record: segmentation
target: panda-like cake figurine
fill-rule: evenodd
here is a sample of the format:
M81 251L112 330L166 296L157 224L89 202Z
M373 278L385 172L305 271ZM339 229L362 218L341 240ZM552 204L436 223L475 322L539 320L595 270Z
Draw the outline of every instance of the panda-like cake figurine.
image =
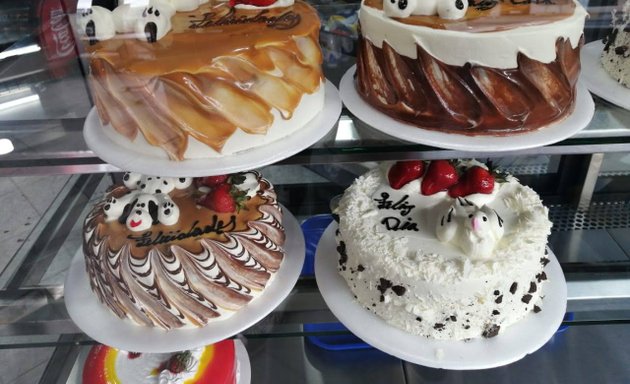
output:
M504 232L503 221L496 211L485 205L479 208L466 199L458 198L455 202L448 210L448 212L442 215L436 226L436 235L439 240L443 242L451 242L457 245L466 254L474 258L491 258L492 252L497 244L503 236Z
M90 45L96 44L97 42L113 38L116 33L116 28L111 11L103 7L98 6L94 6L88 9L79 9L77 12L77 20L78 28L87 39Z
M383 0L383 8L386 15L390 17L402 18L406 18L412 15L437 15L441 18L446 19L459 19L465 16L468 6L468 0Z

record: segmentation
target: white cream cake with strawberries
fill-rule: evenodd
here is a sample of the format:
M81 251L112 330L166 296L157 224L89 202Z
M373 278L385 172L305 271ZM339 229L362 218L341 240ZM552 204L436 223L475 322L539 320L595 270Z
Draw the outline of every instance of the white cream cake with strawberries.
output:
M459 340L482 337L493 337L531 313L541 311L547 263L546 243L552 224L548 218L548 211L537 194L530 188L521 184L513 176L493 170L476 161L456 161L438 160L428 163L414 160L382 165L361 176L347 189L335 211L340 216L337 237L339 260L338 268L359 303L392 325L411 333L438 339Z

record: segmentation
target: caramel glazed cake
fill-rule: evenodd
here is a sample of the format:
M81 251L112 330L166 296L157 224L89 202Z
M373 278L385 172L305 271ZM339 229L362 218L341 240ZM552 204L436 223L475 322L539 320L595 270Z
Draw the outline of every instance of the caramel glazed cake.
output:
M421 172L395 189L391 187L391 169L389 164L374 169L357 179L345 192L338 208L339 226L337 233L340 272L359 304L394 326L411 333L437 339L459 340L483 337L493 337L532 312L538 312L542 309L543 287L547 278L544 268L549 261L545 247L551 226L546 209L536 193L507 174L484 192L459 193L457 198L450 197L453 190L432 191L424 196L425 184L435 183L436 173L429 168L423 177ZM460 172L477 173L486 166L475 162L463 162L456 165Z
M83 249L91 288L98 298L120 318L128 318L140 325L167 329L202 326L213 320L225 319L248 303L262 292L280 266L284 256L283 246L285 238L281 212L273 186L254 171L226 176L217 176L198 179L153 177L130 173L124 174L124 185L112 186L105 199L96 205L87 216L84 225Z
M122 4L112 10L97 6L77 10L78 33L86 42L90 71L88 80L105 133L118 145L152 156L177 160L223 156L261 146L298 132L322 110L324 103L323 75L321 70L322 56L318 40L320 22L316 11L304 2L289 0L239 0L227 2L195 0L148 0L141 6Z
M357 61L357 90L367 103L391 117L423 128L467 135L504 135L537 129L562 120L575 109L576 84L580 70L579 55L586 11L576 0L538 1L492 0L363 0L360 11L361 40Z
M613 28L611 32L604 41L605 45L601 58L601 62L607 73L621 84L630 88L630 0L626 0L623 10L613 12Z

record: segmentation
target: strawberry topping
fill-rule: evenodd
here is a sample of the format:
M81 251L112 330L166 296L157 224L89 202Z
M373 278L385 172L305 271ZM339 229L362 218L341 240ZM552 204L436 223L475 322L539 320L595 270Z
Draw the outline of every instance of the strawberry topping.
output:
M455 167L449 160L435 160L430 163L421 183L421 193L424 195L432 195L438 192L447 190L458 182L459 176Z
M236 212L236 203L231 193L232 186L229 184L222 184L214 188L203 197L201 199L198 203L203 206L219 213Z
M419 160L412 160L410 161L400 161L395 163L390 169L388 173L388 179L390 186L394 189L398 190L409 182L419 178L423 175L425 168L424 162Z
M197 184L198 186L202 185L210 187L214 187L222 184L226 182L229 176L227 175L217 175L215 176L210 176L204 177L197 179Z
M461 197L476 193L486 194L490 194L493 192L495 183L495 178L489 170L479 166L473 166L466 171L458 183L448 190L451 197Z

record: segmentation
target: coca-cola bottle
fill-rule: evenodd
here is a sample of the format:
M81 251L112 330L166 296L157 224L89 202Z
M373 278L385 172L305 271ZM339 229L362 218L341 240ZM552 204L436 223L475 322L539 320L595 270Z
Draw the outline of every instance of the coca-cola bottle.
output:
M68 72L69 67L77 65L78 52L68 16L68 9L65 3L61 0L41 0L38 7L39 25L39 38L41 47L48 63L49 70L52 76L58 78L65 76Z

